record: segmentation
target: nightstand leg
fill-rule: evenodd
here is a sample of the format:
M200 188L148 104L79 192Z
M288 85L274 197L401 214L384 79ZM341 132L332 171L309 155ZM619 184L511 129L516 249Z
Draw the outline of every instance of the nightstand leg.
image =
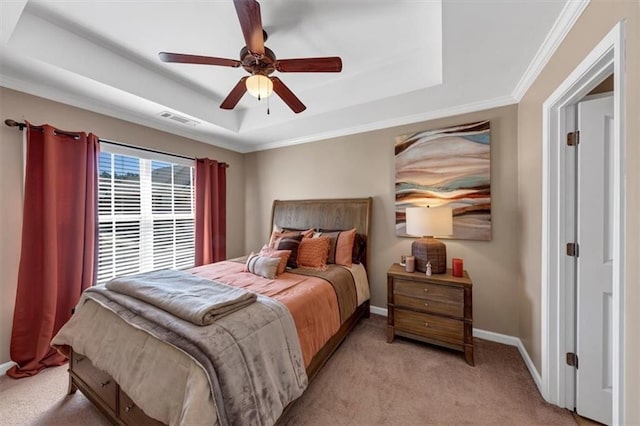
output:
M392 343L394 340L395 335L394 330L395 329L391 326L388 326L387 329L387 343Z
M471 346L465 346L464 351L465 359L467 363L471 366L475 366L474 362L473 347Z

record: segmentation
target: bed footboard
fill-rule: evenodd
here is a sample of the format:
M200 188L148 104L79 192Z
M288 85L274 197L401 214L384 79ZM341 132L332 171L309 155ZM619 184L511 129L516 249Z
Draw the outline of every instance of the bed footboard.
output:
M146 415L120 387L118 383L109 375L93 366L90 359L72 350L69 365L69 383L68 394L73 394L79 389L114 425L162 425L162 423ZM361 318L370 316L370 305L368 300L358 308L314 357L306 370L310 381L313 379ZM285 411L295 403L295 401L286 407Z

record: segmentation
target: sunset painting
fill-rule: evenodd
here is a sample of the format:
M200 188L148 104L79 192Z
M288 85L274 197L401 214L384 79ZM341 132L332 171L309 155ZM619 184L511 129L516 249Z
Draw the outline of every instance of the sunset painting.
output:
M395 194L396 236L407 236L405 224L405 208L415 206L447 206L453 208L453 235L448 238L455 239L478 240L491 240L491 193L490 170L490 121L484 121L405 135L396 137L395 148Z

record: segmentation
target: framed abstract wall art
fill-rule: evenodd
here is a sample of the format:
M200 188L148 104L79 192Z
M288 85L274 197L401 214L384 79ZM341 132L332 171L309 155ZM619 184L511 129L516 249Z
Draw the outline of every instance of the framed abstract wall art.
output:
M491 192L490 169L490 121L478 122L398 136L395 142L395 200L396 236L406 236L405 217L405 207L418 206L447 206L453 208L453 235L448 238L455 239L478 240L491 240Z

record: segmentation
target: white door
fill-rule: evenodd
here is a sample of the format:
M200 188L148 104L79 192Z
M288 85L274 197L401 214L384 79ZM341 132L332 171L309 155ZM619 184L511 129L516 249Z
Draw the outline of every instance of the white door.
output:
M609 96L583 101L578 104L578 128L580 132L580 141L578 147L578 169L577 236L579 247L577 262L577 343L578 367L576 374L576 411L583 416L609 425L612 421L612 284L613 238L613 96Z

